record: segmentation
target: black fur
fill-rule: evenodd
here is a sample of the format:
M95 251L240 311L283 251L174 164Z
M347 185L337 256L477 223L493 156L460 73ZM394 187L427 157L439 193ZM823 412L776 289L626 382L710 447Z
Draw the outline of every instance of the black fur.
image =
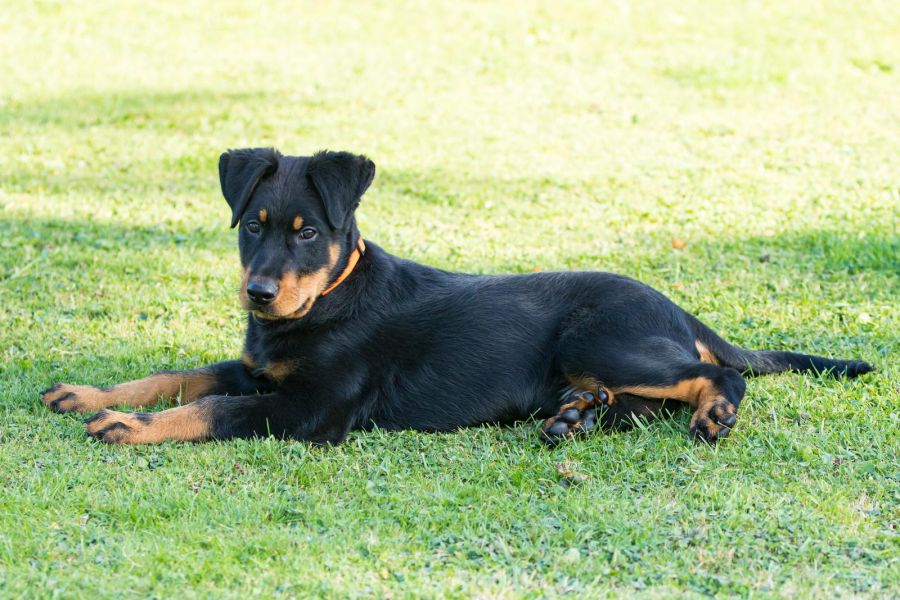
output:
M345 152L320 152L312 157L307 168L307 174L322 200L328 221L332 229L342 229L357 207L360 199L374 179L375 173L375 164L366 157L358 156Z
M479 276L451 273L395 257L368 241L366 252L348 278L331 293L318 299L303 318L275 320L249 316L244 350L266 395L217 397L209 402L216 438L273 434L323 442L340 442L350 430L372 428L444 431L477 424L502 422L556 414L569 376L589 375L609 388L637 385L667 386L691 377L709 377L737 407L745 387L735 369L759 373L812 369L853 376L872 370L867 364L776 352L753 352L733 347L654 289L624 276L600 272L549 273L509 276ZM322 265L322 252L314 247L338 243L341 256L328 281L337 278L358 238L353 211L375 174L372 161L345 153L320 153L309 159L279 156L274 174L263 179L245 205L248 213L266 207L273 230L268 239L241 234L241 261L253 271L276 277L285 271L311 272ZM278 250L292 247L280 231L296 212L321 229L320 239L296 251ZM236 190L253 187L254 170L233 176L227 167L221 174ZM699 362L695 341L705 342L722 366ZM266 375L268 365L290 364L289 373L276 382ZM662 400L631 397L650 413L662 409ZM609 411L618 420L622 410Z
M231 224L232 228L236 226L259 180L265 175L272 172L277 166L280 155L271 148L254 148L227 151L220 156L219 167L221 190L233 213Z
M562 415L564 426L549 419L544 432L569 431L600 421L612 427L625 427L628 414L651 416L672 408L671 397L693 406L692 432L710 442L730 432L746 385L741 375L812 370L853 377L872 370L868 364L782 352L756 352L733 347L653 288L632 279L605 272L543 273L507 276L477 276L447 272L390 255L372 241L347 278L325 296L322 292L343 274L360 239L353 212L374 177L375 167L366 157L327 151L311 157L285 157L270 149L246 149L223 153L219 166L223 193L233 212L233 225L241 222L239 248L246 281L258 279L281 284L276 301L260 306L241 293L248 317L243 360L220 363L203 370L215 380L209 396L196 400L214 438L272 435L337 444L352 430L372 428L447 431L474 425ZM598 418L597 403L568 406L571 398L609 398L612 404Z

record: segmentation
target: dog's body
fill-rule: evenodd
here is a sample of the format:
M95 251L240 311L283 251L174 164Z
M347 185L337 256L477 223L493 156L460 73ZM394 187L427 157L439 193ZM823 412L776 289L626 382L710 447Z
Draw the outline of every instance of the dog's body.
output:
M835 360L787 352L754 352L733 347L657 291L628 277L599 272L555 273L489 277L450 273L394 257L373 244L363 245L352 214L375 173L371 161L345 153L321 153L311 158L285 157L269 150L256 149L227 152L220 161L221 188L233 211L233 225L241 221L242 303L250 311L243 358L198 370L163 374L109 388L58 385L42 394L44 402L54 410L88 412L116 405L147 406L162 398L180 397L183 406L157 413L120 413L102 410L86 423L90 434L109 442L132 443L275 435L319 442L339 442L352 430L376 426L386 429L449 430L477 424L508 422L534 416L549 417L541 433L551 443L591 429L597 420L609 426L625 426L629 414L652 416L662 411L666 398L694 407L691 430L710 443L730 433L745 387L741 372L757 374L785 371L825 371L852 377L872 370L865 362Z

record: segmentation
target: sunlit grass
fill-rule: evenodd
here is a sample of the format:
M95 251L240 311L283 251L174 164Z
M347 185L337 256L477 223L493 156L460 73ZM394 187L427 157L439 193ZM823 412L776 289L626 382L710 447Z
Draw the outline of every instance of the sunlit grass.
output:
M513 7L507 3L260 3L12 2L0 10L0 378L0 595L38 597L259 595L530 596L698 593L802 595L893 595L900 584L897 543L900 322L900 99L900 12L892 2L688 3L555 3ZM108 447L86 439L78 417L51 415L36 393L56 381L108 384L165 368L187 368L239 355L243 319L236 300L237 258L214 163L223 148L271 144L290 154L328 148L367 153L380 168L358 216L365 236L397 254L444 268L486 273L599 268L628 274L654 285L737 343L868 359L880 372L852 382L785 375L751 381L737 430L717 449L688 441L686 413L626 434L601 435L551 451L537 445L534 424L437 435L377 432L355 435L337 449L268 440L129 448ZM588 481L564 488L555 465L570 460Z

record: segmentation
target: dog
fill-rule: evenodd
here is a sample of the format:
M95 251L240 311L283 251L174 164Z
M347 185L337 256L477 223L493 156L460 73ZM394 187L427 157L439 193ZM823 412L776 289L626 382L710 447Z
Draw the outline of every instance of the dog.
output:
M268 148L227 150L219 159L221 190L232 211L231 228L239 225L239 252L243 272L239 296L248 317L242 358L188 371L163 371L142 379L109 387L58 384L41 393L42 402L56 412L97 412L85 421L87 434L108 443L133 444L274 436L325 444L339 444L352 431L365 429L448 431L470 426L543 418L539 437L552 445L600 427L627 428L635 415L652 418L679 404L691 407L690 432L697 439L713 444L732 432L746 387L744 376L794 371L854 377L874 370L868 363L779 351L752 351L733 346L655 289L625 276L602 272L540 273L504 276L478 276L448 272L393 256L372 242L363 242L354 213L375 175L375 165L368 157L326 150L309 157L287 156ZM179 402L179 406L156 412L116 412L110 406L149 407L162 399Z

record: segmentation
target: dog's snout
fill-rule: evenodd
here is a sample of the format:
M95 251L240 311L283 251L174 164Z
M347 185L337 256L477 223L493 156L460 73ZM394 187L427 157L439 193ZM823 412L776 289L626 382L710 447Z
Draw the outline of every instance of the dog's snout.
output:
M255 303L261 305L266 305L272 302L277 296L279 290L279 286L276 280L265 278L254 278L249 281L246 289L249 299Z

